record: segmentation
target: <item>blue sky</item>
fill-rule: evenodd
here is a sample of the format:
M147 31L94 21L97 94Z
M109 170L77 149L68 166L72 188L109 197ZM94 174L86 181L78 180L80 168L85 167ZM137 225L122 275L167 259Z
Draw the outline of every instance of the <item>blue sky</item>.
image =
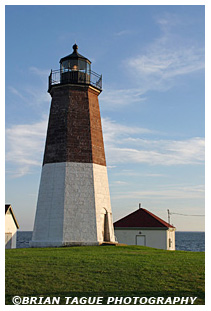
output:
M178 230L204 230L204 217L183 216L172 213L192 215L204 215L204 146L205 126L204 117L205 111L204 44L204 6L179 5L175 6L158 5L120 6L13 6L6 6L5 21L6 32L5 39L6 75L5 80L6 110L6 179L5 183L6 193L6 202L12 205L22 230L32 230L39 184L50 103L50 96L47 92L49 70L59 68L59 60L72 52L72 45L77 42L80 53L92 61L92 70L103 75L103 91L99 97L107 162L112 208L114 221L137 209L140 202L144 207L167 221L167 208L172 212L171 221Z

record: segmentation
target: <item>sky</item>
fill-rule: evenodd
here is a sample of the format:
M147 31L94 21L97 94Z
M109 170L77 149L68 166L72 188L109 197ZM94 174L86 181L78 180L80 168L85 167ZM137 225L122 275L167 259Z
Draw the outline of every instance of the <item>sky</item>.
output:
M78 52L92 61L92 70L103 75L103 91L99 97L113 217L114 221L138 209L139 205L167 221L167 208L171 214L171 222L178 231L204 231L205 197L204 191L205 171L204 159L205 153L205 13L204 5L139 5L135 6L107 5L56 6L46 5L8 5L5 11L5 139L6 146L5 161L5 203L11 204L20 226L20 230L32 230L34 221L51 98L47 92L50 70L59 69L59 60L72 52L72 45L76 42L79 48Z

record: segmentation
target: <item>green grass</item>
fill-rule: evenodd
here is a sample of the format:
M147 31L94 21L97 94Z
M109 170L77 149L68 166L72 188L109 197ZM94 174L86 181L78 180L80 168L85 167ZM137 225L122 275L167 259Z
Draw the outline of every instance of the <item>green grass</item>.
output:
M12 296L28 296L61 297L60 304L65 304L65 296L78 297L103 296L105 304L107 296L142 297L198 297L194 304L204 304L204 252L168 251L161 250L138 246L85 246L83 247L29 249L22 249L6 250L6 304L12 304Z

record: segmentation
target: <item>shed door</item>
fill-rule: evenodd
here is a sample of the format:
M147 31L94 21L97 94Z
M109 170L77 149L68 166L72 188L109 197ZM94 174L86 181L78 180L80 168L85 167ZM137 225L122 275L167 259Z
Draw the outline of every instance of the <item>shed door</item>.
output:
M5 233L5 247L6 249L10 249L12 246L12 233Z
M136 238L136 245L145 246L146 244L146 236L142 235L137 235Z

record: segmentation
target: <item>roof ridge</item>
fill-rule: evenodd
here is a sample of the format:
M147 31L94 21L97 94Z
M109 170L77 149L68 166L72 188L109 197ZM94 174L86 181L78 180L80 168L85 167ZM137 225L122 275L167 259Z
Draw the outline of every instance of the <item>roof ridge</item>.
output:
M124 219L132 215L133 214L137 213L139 210L140 209L136 210L133 212L132 212L129 214L123 217L115 222L116 223L119 221Z
M5 204L5 215L9 210L11 214L18 229L19 229L19 225L16 218L12 208L11 204Z
M172 225L163 220L162 219L151 212L143 208L144 211L152 217L156 219L158 221L164 225L168 227L174 227Z
M115 226L120 227L155 227L176 228L163 220L159 217L154 214L143 208L140 208L135 211L127 215L115 222L114 223ZM135 214L137 214L137 218L136 216Z

